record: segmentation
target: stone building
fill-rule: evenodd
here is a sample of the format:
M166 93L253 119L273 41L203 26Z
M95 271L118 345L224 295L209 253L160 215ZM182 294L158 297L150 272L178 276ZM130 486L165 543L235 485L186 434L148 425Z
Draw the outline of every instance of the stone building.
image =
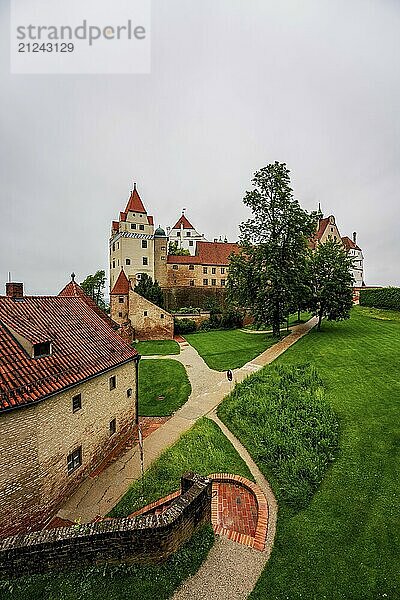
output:
M82 289L72 280L58 296L25 296L21 283L8 283L5 296L0 297L0 450L2 458L2 467L0 471L0 536L7 536L21 531L40 528L50 519L60 504L97 465L129 434L137 418L137 374L139 355L114 331L112 321L93 307L93 301L85 296Z
M191 224L183 212L181 216L176 223L171 229L167 228L169 242L176 243L178 248L181 249L188 250L192 256L195 255L197 242L203 241L207 241L204 235L199 233Z
M174 320L172 315L135 292L132 288L131 283L122 269L118 278L110 294L110 308L111 318L120 326L120 333L127 341L138 340L165 339L173 339L174 331Z

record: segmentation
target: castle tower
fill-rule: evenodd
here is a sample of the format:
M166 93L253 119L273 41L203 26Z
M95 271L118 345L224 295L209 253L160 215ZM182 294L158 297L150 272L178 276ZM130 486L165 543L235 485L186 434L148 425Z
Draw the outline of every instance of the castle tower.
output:
M112 224L109 250L110 258L110 289L113 289L122 268L134 288L142 273L147 273L154 281L154 228L153 217L148 215L137 190L135 183L124 211L120 213L119 221L113 221Z

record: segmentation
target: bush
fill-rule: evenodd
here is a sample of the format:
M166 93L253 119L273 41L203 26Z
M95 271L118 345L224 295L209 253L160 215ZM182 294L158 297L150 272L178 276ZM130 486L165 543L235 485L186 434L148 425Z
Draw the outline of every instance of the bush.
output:
M244 444L260 468L273 485L278 496L278 501L282 500L294 509L299 510L307 505L322 479L337 450L339 425L336 416L325 399L321 381L314 367L309 365L266 367L237 386L220 407L218 411L219 416Z
M174 330L175 334L185 334L195 332L197 328L196 326L196 322L195 321L191 319L184 318L182 319L174 319Z
M367 289L360 289L360 305L368 307L373 307L378 308L400 310L400 288L396 287L387 287L389 288Z
M223 312L220 319L220 326L224 329L229 329L238 328L242 327L243 323L243 314L239 311L235 309L231 308L226 308Z

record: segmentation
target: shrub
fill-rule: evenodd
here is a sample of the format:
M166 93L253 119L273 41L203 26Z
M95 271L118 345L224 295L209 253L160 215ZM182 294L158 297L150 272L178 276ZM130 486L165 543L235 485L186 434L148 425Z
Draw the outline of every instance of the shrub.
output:
M191 333L196 331L196 323L195 321L191 319L184 318L182 319L175 319L174 322L174 332L177 334L182 334Z
M243 314L239 311L232 308L228 308L223 311L220 321L220 326L225 329L230 329L242 327L243 323Z
M388 288L368 289L360 289L360 305L370 307L389 309L400 310L400 288L396 287L386 287Z

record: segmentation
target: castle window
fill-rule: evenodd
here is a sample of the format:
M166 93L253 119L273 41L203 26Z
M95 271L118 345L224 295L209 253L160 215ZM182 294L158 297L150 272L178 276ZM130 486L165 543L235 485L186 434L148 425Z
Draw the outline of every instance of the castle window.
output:
M130 265L131 264L131 260L128 258L126 258L126 265Z
M110 422L109 427L109 433L110 437L116 433L116 420L115 418Z
M147 240L142 240L142 248L147 248L148 246Z
M161 251L166 251L166 246L161 246Z
M225 268L222 267L221 270L221 274L225 274Z
M74 471L81 466L82 462L82 448L81 446L75 450L70 454L67 457L67 466L68 474L72 473Z
M194 280L190 280L190 286L194 286L194 282L195 284Z
M180 232L179 231L176 233L177 237L180 237Z
M115 268L115 260L112 261L113 265L113 268Z
M221 286L224 287L226 282L226 280L225 279L221 279Z
M148 312L146 311L144 311L144 316L147 316L148 314Z
M109 383L109 387L110 391L116 388L116 377L115 375L111 377L110 376Z
M115 250L115 243L113 243L112 248L114 252Z
M132 388L128 388L130 389L127 389L127 396L129 399L132 395Z
M212 269L212 274L216 274L216 269L214 266Z
M186 233L186 237L190 237L191 236L191 232L189 231L187 232Z
M206 278L204 279L203 280L203 285L206 286L208 285L208 279Z
M119 318L122 318L122 312L117 313L119 314Z
M216 279L211 279L211 284L212 286L216 286Z
M124 297L123 296L119 296L119 303L124 303Z
M194 265L192 264L189 265L189 270L194 270Z
M164 314L161 314L160 317L162 319L164 319Z
M143 265L148 265L148 259L147 257L143 257L142 262L143 260Z
M144 225L142 224L139 225L139 230L144 230Z
M208 269L206 268L208 267L203 267L203 274L207 274Z
M117 262L118 266L119 266L120 263L119 258Z
M33 346L33 356L34 358L38 358L48 356L52 355L51 354L51 343L49 340L48 342L44 342L35 344Z
M173 265L173 269L176 270L178 270L178 265Z
M117 249L119 249L119 242L117 242Z
M81 395L82 394L76 394L72 399L72 410L74 414L76 412L82 408Z
M136 224L132 223L131 224L131 229L136 229Z
M189 242L189 246L193 247L191 246L193 246L193 242L191 239Z
M161 256L161 260L165 260L164 261L166 260L166 256Z

